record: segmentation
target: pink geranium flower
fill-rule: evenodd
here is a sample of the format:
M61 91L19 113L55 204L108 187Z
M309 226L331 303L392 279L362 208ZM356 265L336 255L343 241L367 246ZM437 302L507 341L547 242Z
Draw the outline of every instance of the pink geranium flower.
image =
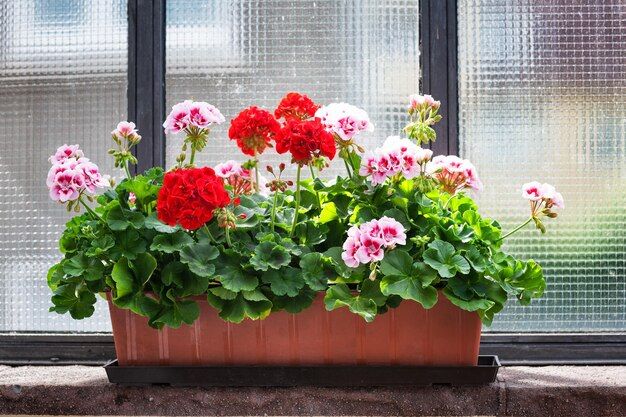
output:
M134 137L138 135L135 123L126 121L120 121L117 126L116 129L111 132L112 135L118 137L119 139L130 138Z
M361 166L359 170L360 175L365 176L369 176L373 185L382 184L387 179L399 174L408 179L414 178L423 172L426 164L432 156L432 151L427 149L423 149L408 139L395 136L389 136L381 147L376 149L374 153L366 153L362 159Z
M544 188L541 183L535 181L527 183L522 186L522 193L523 197L529 200L533 201L537 201L542 199L544 195Z
M101 174L97 165L84 158L83 153L77 145L70 146L64 145L58 149L56 153L48 159L53 162L46 179L46 184L49 189L49 193L52 200L64 203L78 199L84 193L95 193L96 189L106 187L110 185L109 177Z
M339 140L345 142L350 142L362 132L370 132L374 130L374 127L365 111L352 105L345 103L332 103L318 109L315 114L315 117L319 118L321 122L324 126L326 131L334 135Z
M482 190L483 186L481 181L478 176L476 169L471 162L454 155L444 156L440 155L433 158L426 166L426 172L432 177L437 180L444 191L453 194L463 189L469 188L478 191Z
M67 160L72 158L77 160L78 159L84 157L83 151L79 149L79 145L70 145L64 144L56 150L55 154L49 158L49 162L53 164L63 163Z
M353 268L361 264L380 261L384 258L384 250L393 247L406 244L406 237L405 228L398 222L394 219L386 216L379 219L375 219L358 226L352 226L348 231L348 236L343 245L342 259L346 265Z
M175 104L166 119L163 125L166 134L171 133L175 134L181 132L192 133L191 129L203 130L208 129L211 125L224 123L225 119L221 112L214 106L205 102L195 102L191 100L186 100L182 102Z

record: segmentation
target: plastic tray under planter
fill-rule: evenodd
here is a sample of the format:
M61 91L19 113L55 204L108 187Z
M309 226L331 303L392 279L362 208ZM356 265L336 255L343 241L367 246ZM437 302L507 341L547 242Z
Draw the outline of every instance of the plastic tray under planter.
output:
M265 319L256 321L246 320L238 324L224 322L202 296L198 298L201 316L191 325L184 325L177 329L165 328L159 331L149 327L146 318L109 304L119 370L128 366L212 367L278 367L274 372L283 372L280 367L300 367L293 374L309 372L338 372L336 367L367 367L360 374L371 372L373 366L388 370L403 367L477 367L482 322L477 313L462 310L452 304L443 294L439 294L439 302L429 311L412 301L403 301L398 307L378 316L373 322L367 323L360 317L344 308L326 312L321 293L309 308L297 314L290 314L284 311L275 312ZM309 367L320 367L309 371Z
M461 385L473 385L488 384L495 381L500 364L497 356L480 356L476 366L425 366L421 367L407 366L309 366L289 367L267 366L136 366L124 367L118 366L117 359L104 366L110 382L128 386L145 385L200 386L229 387L257 386L272 387L312 386L335 387L366 386L411 385L424 386L438 384Z

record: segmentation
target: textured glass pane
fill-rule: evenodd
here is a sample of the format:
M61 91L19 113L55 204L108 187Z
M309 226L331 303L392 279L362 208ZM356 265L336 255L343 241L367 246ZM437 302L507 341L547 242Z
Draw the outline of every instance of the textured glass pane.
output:
M209 1L167 0L167 101L169 106L183 99L201 99L216 105L229 121L243 108L255 104L273 110L284 93L294 91L306 93L319 103L343 101L365 108L376 125L376 132L368 136L366 144L380 143L387 134L398 134L402 126L407 96L417 91L419 77L418 0L379 1L375 0L319 0L315 1L275 0L215 0ZM228 123L213 129L213 138L199 162L213 164L228 158L244 159L227 137ZM167 147L168 164L172 164L179 151L180 139L169 136ZM271 160L286 160L282 156Z
M79 143L88 157L98 164L102 170L113 174L111 159L105 154L110 144L109 133L118 120L125 117L126 105L127 25L125 0L79 0L67 1L45 0L17 0L3 2L0 11L0 169L0 331L107 331L110 327L106 304L99 305L95 317L80 322L48 312L50 295L46 283L47 268L61 258L56 245L64 224L70 217L63 207L49 200L45 180L49 165L47 158L62 143Z
M530 227L506 244L510 251L523 257L532 257L544 264L548 287L546 297L529 308L509 306L493 326L493 330L551 331L622 330L626 328L626 33L626 4L621 0L591 1L459 0L459 62L460 132L461 154L476 163L486 187L480 199L485 212L501 219L506 231L528 215L528 205L520 196L520 184L534 179L552 183L563 192L567 207L558 219L548 222L548 233L544 237Z

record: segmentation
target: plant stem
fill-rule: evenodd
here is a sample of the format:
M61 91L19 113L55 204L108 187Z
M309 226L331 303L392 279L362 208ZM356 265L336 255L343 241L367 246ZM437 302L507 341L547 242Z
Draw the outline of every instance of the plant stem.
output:
M277 189L274 193L273 204L271 214L271 231L273 234L275 227L275 217L277 205L278 195L278 191Z
M344 158L342 158L344 162L348 175L348 176L351 180L352 177L352 174L348 163L346 159Z
M217 244L217 242L216 240L210 231L207 225L205 223L203 227L207 235L212 242Z
M509 232L507 233L498 240L499 241L503 240L513 234L520 230L533 220L533 217L531 216L524 222Z
M300 187L301 169L301 165L298 165L296 177L296 183L295 206L295 210L290 236L293 236L297 222L298 215L300 203Z
M316 189L315 188L315 183L313 186L317 198L318 206L320 209L322 208L321 201L318 190ZM309 164L309 167L311 175L312 180L315 181L316 177L313 166Z
M255 175L254 188L257 193L258 193L260 189L259 184L259 180L260 176L259 175L258 164L259 162L258 157L258 153L255 149L254 158L254 167Z
M131 173L130 173L128 161L125 161L124 164L124 168L127 179L130 179L131 177Z
M189 164L192 166L194 165L195 155L195 148L193 144L191 146L191 152Z
M106 222L81 199L83 198L79 196L78 201L85 207L86 211L90 213L94 218L96 220L98 220L106 224Z
M232 243L230 237L230 229L229 227L225 227L225 235L226 241L229 247L232 247Z

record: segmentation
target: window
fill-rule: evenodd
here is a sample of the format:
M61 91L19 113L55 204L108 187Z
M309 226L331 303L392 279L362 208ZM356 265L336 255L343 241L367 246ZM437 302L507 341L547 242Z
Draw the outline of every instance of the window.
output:
M47 269L58 260L58 238L68 217L63 208L49 200L44 179L49 168L47 158L62 143L80 143L86 154L106 171L112 172L112 163L106 152L109 146L108 133L126 113L127 27L125 0L59 2L36 0L20 0L5 3L0 11L0 118L3 122L0 126L0 168L2 175L0 182L0 331L101 331L110 329L106 303L101 304L94 317L84 321L73 321L70 317L48 313L50 293L45 280Z
M418 90L419 72L418 0L379 1L375 0L352 1L320 0L315 2L291 0L245 1L237 0L221 1L168 0L166 15L166 85L167 109L177 102L190 98L205 100L217 106L229 121L244 107L254 104L273 110L285 92L296 91L306 93L319 103L346 101L365 108L375 124L376 132L369 136L370 145L381 143L386 135L399 134L403 126L407 96ZM212 165L229 158L242 160L239 151L227 138L228 122L214 129L209 144L200 161ZM166 152L168 165L172 165L179 152L180 142L168 136Z
M529 227L512 239L507 248L521 256L534 258L543 264L548 283L547 295L529 308L510 305L498 318L492 329L511 331L613 331L626 329L626 177L623 170L626 165L626 84L624 80L626 64L626 34L623 29L626 18L626 4L618 0L595 2L536 2L524 0L489 1L470 0L459 2L458 16L459 46L459 152L477 166L486 185L480 199L484 211L502 220L504 230L509 230L528 216L527 206L520 196L519 186L531 180L549 181L563 192L567 207L557 221L549 222L547 235L543 236Z
M531 307L509 306L491 327L491 332L593 332L614 332L606 341L623 348L626 325L626 182L624 172L626 160L626 85L624 81L626 62L626 6L618 0L601 2L537 2L529 0L201 0L115 0L89 1L15 0L0 7L0 119L0 168L4 174L0 180L0 332L102 332L111 329L105 303L100 304L93 319L76 322L67 317L48 313L49 293L45 280L47 268L58 259L57 240L68 217L61 207L49 201L43 179L48 169L47 157L62 143L80 143L90 157L106 171L115 173L107 153L109 130L129 112L138 124L144 139L139 147L144 167L165 162L172 166L181 140L168 136L163 150L160 122L173 104L184 99L206 100L219 107L229 121L244 107L255 104L272 109L286 91L301 91L321 103L341 100L365 107L377 129L367 137L368 147L382 142L387 135L399 133L405 121L406 96L420 90L420 73L425 90L440 97L447 124L441 123L437 150L457 151L476 164L487 187L479 198L483 211L503 221L503 229L509 229L528 214L517 187L530 180L550 181L563 191L568 206L558 221L550 222L546 237L529 228L509 242L508 250L543 262L549 282L547 296ZM199 163L211 165L228 158L241 159L238 149L227 139L228 123L216 127ZM341 166L332 166L328 174L341 172ZM106 339L89 339L93 343L111 343ZM588 351L602 352L592 345ZM268 155L265 162L278 160Z

